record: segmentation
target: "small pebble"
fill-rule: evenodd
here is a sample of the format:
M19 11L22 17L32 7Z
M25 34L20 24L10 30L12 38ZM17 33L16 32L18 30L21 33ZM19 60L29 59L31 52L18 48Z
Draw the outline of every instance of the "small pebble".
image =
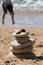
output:
M36 35L34 34L33 32L32 36Z
M6 61L3 63L10 63L10 61Z
M2 43L3 41L4 40L0 40Z

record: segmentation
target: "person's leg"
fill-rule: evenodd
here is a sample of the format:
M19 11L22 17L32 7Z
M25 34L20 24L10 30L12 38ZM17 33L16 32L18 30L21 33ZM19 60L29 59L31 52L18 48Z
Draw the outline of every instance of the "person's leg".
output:
M5 14L6 16L7 10L7 6L4 4L2 4L3 11L2 18L2 24L4 24Z
M11 14L12 24L15 24L14 19L14 14L13 13Z
M7 14L3 13L2 16L2 24L4 24L5 15Z
M10 13L12 21L12 24L15 24L14 19L14 17L13 6L11 3L9 6L8 4L8 10Z

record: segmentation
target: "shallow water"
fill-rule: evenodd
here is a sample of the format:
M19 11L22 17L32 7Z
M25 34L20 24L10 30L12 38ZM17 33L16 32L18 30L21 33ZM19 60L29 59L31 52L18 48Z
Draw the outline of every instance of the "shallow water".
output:
M43 14L26 14L28 15L23 14L21 15L17 15L17 18L15 17L16 24L24 26L23 25L25 26L34 27L43 27Z
M23 13L19 14L15 13L15 17L13 18L15 18L15 22L14 26L22 26L35 27L43 27L43 14L36 14L38 13L34 14L21 14ZM12 23L10 15L7 14L5 20L5 25L9 25L8 26L12 25ZM1 17L3 16L0 16L0 26L2 26Z

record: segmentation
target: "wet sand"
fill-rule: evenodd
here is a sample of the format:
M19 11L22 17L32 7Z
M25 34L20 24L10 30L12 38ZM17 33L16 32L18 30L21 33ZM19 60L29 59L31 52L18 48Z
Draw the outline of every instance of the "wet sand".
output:
M43 28L35 28L27 27L23 27L9 26L3 26L1 27L0 28L0 65L43 65ZM8 57L10 52L11 52L10 49L10 43L12 40L16 40L14 39L16 38L12 37L12 32L16 31L16 30L20 29L23 28L29 31L29 36L35 39L35 43L34 43L31 55L30 59L28 58L23 57L25 58L15 58L11 57L11 58ZM34 54L34 59L33 57ZM33 53L33 54L32 55L32 53Z
M43 27L43 10L39 11L41 10L33 10L35 9L31 10L27 10L29 9L25 10L19 9L21 10L14 10L15 14L14 17L15 21L15 25L13 26L22 26L35 27ZM12 24L12 22L10 14L8 13L5 18L5 25L7 26L11 26ZM0 12L0 26L2 26L2 12Z

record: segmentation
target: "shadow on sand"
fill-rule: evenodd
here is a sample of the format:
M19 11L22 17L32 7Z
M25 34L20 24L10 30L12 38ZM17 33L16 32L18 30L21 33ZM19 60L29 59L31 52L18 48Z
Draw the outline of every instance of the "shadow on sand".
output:
M36 59L43 60L43 56L37 56L32 52L24 54L16 54L12 53L17 57L23 59L32 59L32 60Z

